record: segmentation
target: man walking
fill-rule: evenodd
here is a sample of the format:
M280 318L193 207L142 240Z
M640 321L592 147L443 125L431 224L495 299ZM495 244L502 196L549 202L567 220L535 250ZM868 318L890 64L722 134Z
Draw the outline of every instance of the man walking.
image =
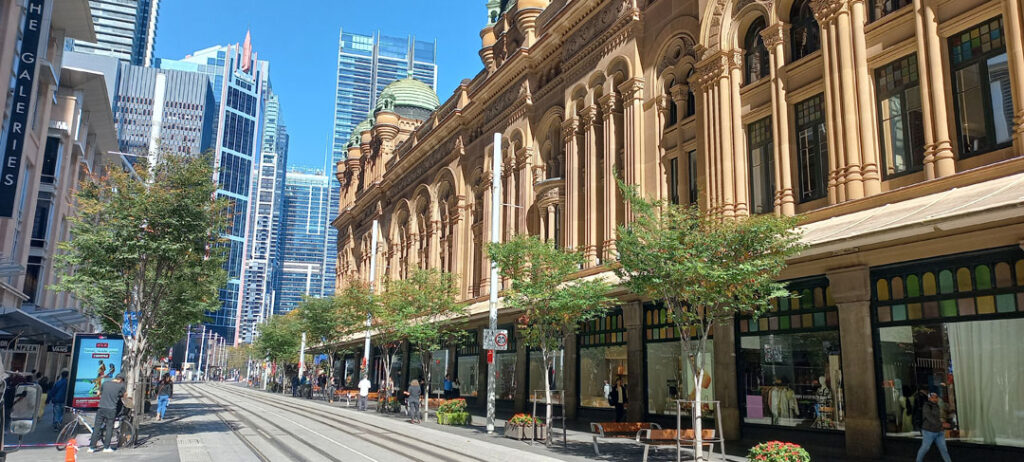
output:
M359 394L357 400L357 409L360 411L366 411L368 395L371 384L366 375L364 375L358 384Z
M54 384L47 396L47 403L50 403L52 410L52 428L59 431L63 422L63 416L65 407L66 395L68 385L67 381L68 371L62 371L59 378Z
M625 405L628 401L626 387L623 386L621 378L617 379L614 387L611 391L609 397L609 403L615 408L615 422L621 422L625 421Z
M104 447L103 452L113 452L110 443L113 433L117 406L121 398L125 394L124 374L118 374L113 380L103 383L100 388L100 399L98 408L93 427L93 431L88 451L91 453L96 451L96 444L102 435L103 443Z

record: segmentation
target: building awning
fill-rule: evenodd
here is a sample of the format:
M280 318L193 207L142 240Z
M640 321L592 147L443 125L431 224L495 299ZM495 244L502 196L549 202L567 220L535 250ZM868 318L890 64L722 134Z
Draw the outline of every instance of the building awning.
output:
M62 309L56 309L29 311L25 310L28 313L41 320L67 332L73 332L79 330L77 327L92 320L77 309L67 308Z
M10 337L17 336L22 339L50 343L70 342L72 335L54 325L20 309L12 308L0 308L0 330L6 331Z
M809 247L801 253L800 257L849 251L865 246L938 232L947 232L1010 219L1024 219L1024 172L969 185L839 216L801 226L802 239Z

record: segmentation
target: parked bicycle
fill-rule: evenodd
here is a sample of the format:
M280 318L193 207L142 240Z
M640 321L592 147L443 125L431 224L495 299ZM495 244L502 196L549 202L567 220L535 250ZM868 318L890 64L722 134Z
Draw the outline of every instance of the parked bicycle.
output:
M114 435L117 441L117 448L133 447L136 443L137 437L137 430L133 423L134 417L131 406L125 404L120 407L114 422ZM83 411L72 407L66 407L65 415L71 415L72 419L64 426L58 435L55 448L59 451L65 450L68 441L79 434L79 426L83 426L91 436L95 429L86 420Z
M67 446L68 441L73 437L77 436L79 425L84 426L89 433L93 433L93 429L83 416L84 412L72 407L66 407L65 416L70 414L72 417L71 421L66 424L59 433L56 442L56 449L63 452Z

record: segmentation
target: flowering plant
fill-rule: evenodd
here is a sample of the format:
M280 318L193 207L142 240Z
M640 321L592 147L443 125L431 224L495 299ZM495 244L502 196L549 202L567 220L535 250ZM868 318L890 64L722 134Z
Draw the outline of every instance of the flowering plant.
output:
M438 408L437 412L442 413L460 413L466 411L467 405L465 399L460 398L456 399L447 400L443 401Z
M507 421L507 425L514 426L542 426L545 424L543 422L529 414L519 413L514 415Z
M797 444L778 441L769 441L757 445L750 449L747 456L749 460L763 462L810 462L810 456L807 451Z

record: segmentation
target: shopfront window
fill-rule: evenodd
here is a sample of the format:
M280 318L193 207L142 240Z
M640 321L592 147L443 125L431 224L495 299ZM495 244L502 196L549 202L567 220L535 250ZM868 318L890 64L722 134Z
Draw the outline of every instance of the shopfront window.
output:
M677 410L676 400L692 400L696 397L693 371L689 361L684 361L679 339L679 330L670 319L668 308L655 304L646 304L644 308L645 343L647 370L647 396L649 414L675 415ZM707 352L704 360L705 376L702 382L702 401L715 400L712 383L714 378L713 345L709 339ZM684 410L684 414L688 415L688 410Z
M607 315L584 323L579 333L579 379L580 407L611 408L608 398L608 393L615 384L617 380L621 380L624 387L628 384L628 372L626 338L626 331L623 314L620 307L609 311Z
M429 365L430 377L430 385L432 394L443 393L443 385L449 366L449 354L448 350L436 350L431 352L431 360Z
M336 375L343 378L342 387L345 388L355 388L360 378L359 363L357 358L351 357L346 357L342 363L342 370Z
M408 378L407 382L415 379L416 380L420 381L421 388L425 388L424 382L426 378L426 375L423 369L420 352L415 351L410 354L410 361L408 367ZM407 383L403 383L402 386L407 386Z
M495 351L494 359L497 373L495 389L496 399L503 400L512 400L515 398L518 386L516 379L517 355L516 342L514 332L514 326L506 325L498 328L507 330L509 334L508 349L503 351Z
M470 331L469 339L461 347L457 348L456 375L456 383L452 385L457 388L458 396L465 397L477 397L478 390L479 370L480 359L479 354L480 347L477 338L477 331Z
M814 278L790 282L793 297L773 300L772 309L759 319L741 318L739 322L740 334L739 365L743 395L741 399L745 423L820 429L841 430L845 428L845 417L838 314L829 292L827 278Z
M880 388L885 409L884 424L888 436L915 438L920 436L920 405L925 400L916 393L938 393L943 420L949 424L947 439L982 444L1024 447L1024 427L1021 423L1019 403L1024 385L1024 343L1019 339L1024 327L1024 252L1016 247L878 269L873 274L882 382Z
M529 394L531 401L545 402L544 390L545 390L544 378L546 373L548 378L551 390L564 390L563 376L564 362L564 350L560 350L549 353L553 356L550 367L545 368L542 351L531 351L529 358ZM557 393L552 395L552 403L561 404L562 393Z

